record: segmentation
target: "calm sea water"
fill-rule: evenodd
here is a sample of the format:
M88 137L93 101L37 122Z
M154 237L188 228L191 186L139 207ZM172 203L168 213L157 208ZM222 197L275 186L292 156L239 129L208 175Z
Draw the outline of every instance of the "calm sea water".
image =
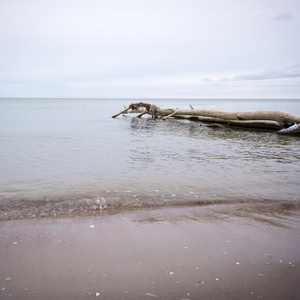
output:
M111 116L122 110L124 106L141 100L85 99L0 99L0 205L1 219L32 216L54 215L117 207L183 205L224 202L273 201L300 202L300 137L282 136L269 131L248 130L236 128L216 129L201 126L200 122L170 119L163 121L145 116L138 120L133 114L112 119ZM300 100L175 100L149 99L143 101L167 108L188 108L190 104L197 108L234 111L261 110L281 110L300 115Z

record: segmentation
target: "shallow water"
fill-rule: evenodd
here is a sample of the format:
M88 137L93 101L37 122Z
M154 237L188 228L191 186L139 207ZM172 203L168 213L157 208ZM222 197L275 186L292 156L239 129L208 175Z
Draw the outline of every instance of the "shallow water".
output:
M115 119L110 117L132 103L140 100L86 99L0 99L0 199L1 219L35 216L67 214L114 207L188 205L196 205L214 202L218 203L275 201L298 202L300 193L299 177L300 173L300 141L299 137L277 135L270 131L250 130L235 128L215 129L202 126L200 122L170 119L166 120L153 120L148 117L137 118L133 115L121 116ZM190 107L231 111L248 110L281 110L300 115L300 100L168 100L152 99L143 101L163 107Z

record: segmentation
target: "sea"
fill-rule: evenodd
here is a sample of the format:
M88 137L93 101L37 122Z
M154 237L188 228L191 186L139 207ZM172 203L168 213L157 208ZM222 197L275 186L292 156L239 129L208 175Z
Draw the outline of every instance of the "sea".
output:
M300 100L280 99L259 100L240 99L42 99L0 98L0 220L69 216L100 213L104 211L116 211L124 209L138 209L156 207L213 205L231 203L249 203L274 202L300 205L300 136L278 135L274 131L248 129L236 127L210 128L200 122L170 118L166 120L154 119L146 115L138 119L136 114L121 115L116 118L111 117L133 103L142 101L164 108L187 108L212 109L230 111L279 110L300 115Z

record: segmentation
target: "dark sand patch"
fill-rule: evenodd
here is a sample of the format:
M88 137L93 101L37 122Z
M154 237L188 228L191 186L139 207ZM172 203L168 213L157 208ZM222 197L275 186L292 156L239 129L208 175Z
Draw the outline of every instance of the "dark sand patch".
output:
M247 214L233 206L222 205L203 207L185 207L129 211L112 215L104 211L96 217L82 218L26 220L6 221L0 223L0 246L1 256L0 299L166 299L300 299L300 219L298 214L260 213L246 210Z

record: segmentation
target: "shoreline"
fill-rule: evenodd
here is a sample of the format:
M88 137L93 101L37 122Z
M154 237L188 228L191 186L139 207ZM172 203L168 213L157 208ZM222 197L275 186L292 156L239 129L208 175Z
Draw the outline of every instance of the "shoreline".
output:
M292 212L288 210L281 214L279 209L273 210L267 209L259 211L257 207L249 206L242 210L238 205L210 205L197 207L171 207L124 211L114 214L104 211L101 215L85 217L32 219L4 221L0 223L1 276L0 281L0 299L154 299L300 299L299 279L300 275L300 219L298 210Z
M24 220L52 218L55 219L63 218L86 217L101 216L105 214L111 215L139 210L175 208L204 207L208 207L214 205L218 207L228 206L229 207L235 206L240 210L252 211L253 210L265 212L270 211L272 213L283 214L287 213L300 212L300 201L293 198L289 199L249 198L217 198L213 200L205 197L201 199L193 197L187 198L183 201L177 199L182 199L182 197L177 197L172 196L163 197L163 201L149 196L137 196L125 198L125 197L118 198L114 197L95 197L89 198L60 200L56 199L28 200L29 199L12 200L6 199L1 201L0 206L0 222L12 220Z

